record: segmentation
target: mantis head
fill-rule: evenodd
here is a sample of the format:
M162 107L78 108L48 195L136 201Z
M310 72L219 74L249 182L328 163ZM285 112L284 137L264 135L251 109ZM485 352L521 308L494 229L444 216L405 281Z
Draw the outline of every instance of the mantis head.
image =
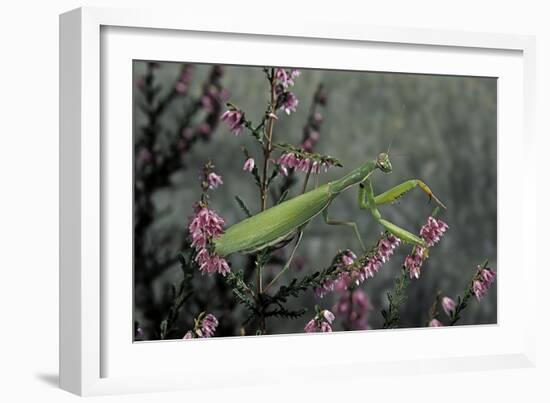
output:
M377 166L382 172L387 173L391 173L392 171L392 167L391 163L389 159L389 155L386 153L380 153L377 158Z

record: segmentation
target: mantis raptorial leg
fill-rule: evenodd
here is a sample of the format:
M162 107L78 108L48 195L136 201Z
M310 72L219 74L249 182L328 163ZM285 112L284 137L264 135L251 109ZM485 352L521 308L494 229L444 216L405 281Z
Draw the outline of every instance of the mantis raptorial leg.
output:
M436 197L428 186L422 181L418 179L411 179L400 184L384 192L379 195L374 197L375 205L380 205L394 202L408 192L416 187L418 187L422 190L428 195L430 199L433 199L444 208L446 208L444 204Z
M393 202L409 191L418 186L427 193L431 197L435 198L428 187L421 181L414 179L403 183L375 197L371 181L367 179L359 186L359 205L361 209L369 209L376 220L381 225L388 231L402 240L406 242L425 246L425 241L408 231L382 218L381 214L377 208L377 205Z
M359 231L356 223L352 221L333 220L328 218L328 205L327 207L323 212L322 214L325 221L328 225L343 225L352 227L359 242L363 251L366 251L366 248Z

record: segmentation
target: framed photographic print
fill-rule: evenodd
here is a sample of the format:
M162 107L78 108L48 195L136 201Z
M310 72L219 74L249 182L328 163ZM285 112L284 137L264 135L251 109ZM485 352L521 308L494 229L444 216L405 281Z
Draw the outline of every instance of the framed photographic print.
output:
M435 371L531 365L533 344L528 322L517 322L534 302L532 292L517 303L517 289L525 290L533 265L526 224L535 213L523 206L520 188L533 187L534 178L521 175L516 166L528 163L531 146L530 105L533 88L533 38L521 36L381 28L308 22L283 27L269 23L176 18L169 13L81 8L61 16L61 153L60 381L63 388L79 394L101 394L289 381L297 374L318 379L338 368L362 374L415 370Z

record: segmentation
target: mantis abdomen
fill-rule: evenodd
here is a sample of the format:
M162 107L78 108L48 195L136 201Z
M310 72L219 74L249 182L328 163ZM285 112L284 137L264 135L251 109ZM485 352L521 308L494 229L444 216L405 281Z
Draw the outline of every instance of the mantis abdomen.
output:
M244 220L230 227L227 231L214 241L215 253L220 256L225 256L237 252L253 252L275 244L286 238L298 228L303 225L322 212L332 200L333 196L329 190L329 183L293 198Z

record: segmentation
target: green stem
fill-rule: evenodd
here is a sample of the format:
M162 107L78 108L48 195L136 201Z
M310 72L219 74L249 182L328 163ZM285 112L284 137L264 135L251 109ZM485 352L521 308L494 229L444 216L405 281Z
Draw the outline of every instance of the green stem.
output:
M470 287L464 292L463 298L457 306L451 317L451 321L449 325L452 326L461 318L460 314L467 306L468 301L472 296L473 294Z
M304 183L302 190L302 194L304 194L306 192L308 181L310 177L313 166L313 161L311 161L309 165L309 167L305 178Z
M469 285L467 289L465 289L462 299L459 298L458 304L453 313L452 311L450 326L452 326L461 318L460 314L467 306L469 300L474 294L472 290L473 284L477 275L477 271ZM485 259L481 266L484 268L486 268L488 264L488 259Z
M396 277L393 290L387 293L387 297L389 301L389 306L388 311L382 311L385 321L383 325L383 329L396 328L399 326L399 311L402 304L406 302L407 298L405 292L410 283L410 279L407 272L404 267L403 267L399 276Z

